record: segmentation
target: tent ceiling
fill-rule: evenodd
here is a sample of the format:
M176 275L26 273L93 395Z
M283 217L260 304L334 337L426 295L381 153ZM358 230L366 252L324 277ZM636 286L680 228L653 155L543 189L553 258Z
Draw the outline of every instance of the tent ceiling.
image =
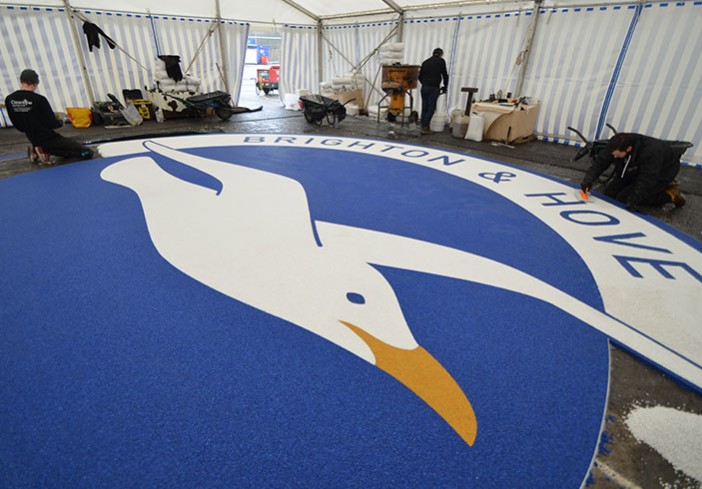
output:
M320 20L337 20L346 17L350 19L364 15L381 14L385 17L397 14L398 10L406 11L410 17L438 15L443 15L447 12L465 12L471 8L499 10L533 7L535 0L449 0L445 1L417 0L355 0L339 1L317 0L219 0L222 18L232 20L279 25L286 24L315 24ZM122 0L118 2L111 0L68 0L72 7L85 10L129 12L136 13L151 13L157 15L212 18L216 17L216 0L170 0L166 3L161 0ZM541 0L544 7L564 7L574 4L590 4L635 3L636 0ZM0 0L0 5L28 5L42 7L64 7L64 0ZM655 3L664 0L651 0Z
M318 19L335 18L365 14L383 13L387 15L393 15L399 10L429 10L439 7L460 7L471 3L482 4L514 4L514 1L498 0L471 0L432 2L428 0L364 0L342 1L315 0L220 0L222 18L245 21L279 24L315 24ZM112 0L69 0L70 5L75 8L90 10L130 12L193 17L206 17L211 18L216 16L216 0L170 0L166 3L161 0L123 0L117 3ZM0 0L0 4L9 5L26 4L43 7L63 7L63 0L23 0L16 1Z

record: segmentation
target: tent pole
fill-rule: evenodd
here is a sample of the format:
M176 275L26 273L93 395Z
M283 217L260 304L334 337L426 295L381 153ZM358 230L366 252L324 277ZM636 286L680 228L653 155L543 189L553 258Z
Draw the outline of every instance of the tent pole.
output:
M515 91L515 97L520 98L522 95L523 84L526 75L534 38L540 13L541 5L543 0L534 0L534 18L531 24L528 32L524 50L519 54L522 59L522 64L518 79L517 85Z
M224 38L224 32L221 14L220 4L220 0L216 0L216 11L218 27L218 36L220 48L220 53L222 65L222 76L225 87L225 92L230 93L228 77L228 66L227 59L226 42Z
M324 60L323 56L324 54L324 49L323 45L324 37L322 32L323 24L321 20L317 20L317 45L318 79L318 86L320 86L323 81L324 72L323 74Z
M218 27L213 25L208 30L200 44L196 52L191 60L185 69L185 73L189 73L190 69L203 49L205 43Z
M398 20L398 22L397 41L401 43L403 40L404 28L405 14L404 12L400 12Z
M94 93L90 81L87 69L85 57L81 46L77 28L75 24L73 10L68 0L63 0L64 5L68 18L74 45L74 49L77 53L81 71L81 77L90 103L90 107L94 106L95 100Z

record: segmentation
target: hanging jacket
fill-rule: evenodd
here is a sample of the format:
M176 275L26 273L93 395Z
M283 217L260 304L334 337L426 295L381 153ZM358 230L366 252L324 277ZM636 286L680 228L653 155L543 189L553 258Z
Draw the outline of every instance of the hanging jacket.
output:
M181 81L183 79L183 75L180 66L180 56L174 55L161 55L157 57L165 62L167 75L177 82Z
M108 45L112 49L114 49L116 45L115 41L108 36L95 24L86 21L83 25L83 30L87 38L88 46L90 51L93 52L93 45L100 50L100 36L104 37Z

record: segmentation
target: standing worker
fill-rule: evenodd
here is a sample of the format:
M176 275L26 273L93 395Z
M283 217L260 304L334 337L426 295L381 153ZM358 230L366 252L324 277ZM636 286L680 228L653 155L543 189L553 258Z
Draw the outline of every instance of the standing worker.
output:
M20 89L7 96L5 100L6 109L14 127L21 132L25 133L31 144L28 151L28 156L32 162L39 162L52 165L55 161L52 155L67 157L78 157L84 159L90 159L93 155L93 151L80 143L71 139L63 137L53 130L63 126L63 122L58 120L47 99L43 96L35 93L39 83L39 76L34 70L26 69L20 75Z
M445 61L443 58L443 50L440 48L435 48L431 57L424 61L421 66L418 79L422 85L421 88L422 110L421 115L421 134L426 135L431 134L430 123L436 109L439 94L446 93L449 79ZM443 87L439 87L443 78Z
M677 208L685 205L685 198L680 192L675 178L680 168L680 154L676 154L667 142L651 137L633 133L618 133L609 140L605 148L598 154L590 168L586 172L581 184L581 189L587 193L596 179L614 163L614 176L604 189L606 195L626 204L627 209L637 211L639 205L661 206L672 202Z

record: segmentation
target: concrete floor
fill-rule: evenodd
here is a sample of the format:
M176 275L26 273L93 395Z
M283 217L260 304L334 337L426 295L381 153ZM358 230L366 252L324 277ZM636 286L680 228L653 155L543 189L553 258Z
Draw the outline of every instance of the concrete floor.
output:
M535 141L509 148L485 142L479 143L453 138L449 132L420 137L416 127L377 121L372 117L350 117L333 128L325 124L319 127L306 123L301 112L284 111L276 96L256 98L242 97L239 104L250 107L263 104L263 111L236 115L226 122L217 118L169 120L162 124L146 121L142 126L116 129L96 127L86 129L62 128L61 134L92 144L120 139L192 133L255 133L328 134L394 140L457 151L507 162L575 183L579 182L587 166L587 160L572 161L576 148ZM680 385L666 375L617 347L611 346L611 377L609 401L606 412L605 431L600 449L592 468L589 488L651 488L655 487L700 488L702 484L678 471L651 447L636 440L624 422L626 415L636 406L664 406L702 415L702 396ZM681 187L687 198L687 204L684 208L644 209L647 213L702 242L702 170L684 166L679 176ZM28 162L26 155L27 142L22 134L11 128L0 130L0 179L43 169Z

